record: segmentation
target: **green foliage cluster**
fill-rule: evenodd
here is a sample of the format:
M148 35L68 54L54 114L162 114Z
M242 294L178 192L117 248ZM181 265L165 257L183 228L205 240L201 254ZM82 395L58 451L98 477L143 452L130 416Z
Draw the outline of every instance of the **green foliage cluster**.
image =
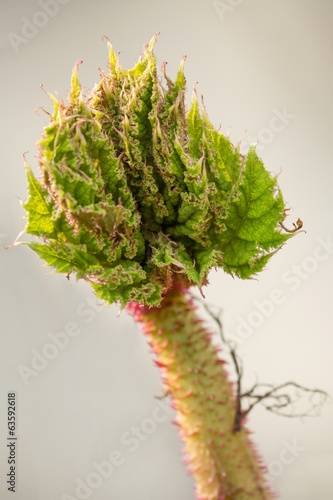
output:
M27 166L29 195L24 207L27 213L26 232L40 239L27 243L46 263L62 273L73 273L91 283L97 295L108 302L120 301L124 305L129 301L150 305L159 305L166 291L172 287L175 281L200 287L207 282L207 275L212 267L221 267L228 273L244 278L252 277L263 268L270 257L291 235L282 233L279 224L284 218L284 202L275 178L268 173L252 146L246 156L209 122L204 106L200 106L195 91L188 111L185 105L186 83L183 70L184 58L174 82L167 76L163 65L164 85L158 75L153 48L155 41L154 37L133 69L125 71L120 65L117 56L109 43L109 73L101 73L101 80L86 98L79 82L76 63L72 75L71 90L66 104L52 96L54 110L49 124L44 130L39 146L40 181L34 177L31 168Z

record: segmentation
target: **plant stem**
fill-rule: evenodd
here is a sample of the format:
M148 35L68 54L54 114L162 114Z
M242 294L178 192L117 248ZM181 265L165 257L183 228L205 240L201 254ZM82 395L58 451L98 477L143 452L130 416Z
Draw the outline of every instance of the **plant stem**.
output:
M255 499L266 500L275 498L267 484L264 475L264 468L259 457L250 441L247 429L242 425L235 431L236 398L222 360L218 357L218 351L211 342L211 338L201 319L199 319L192 301L186 289L177 288L169 290L160 307L147 307L132 302L128 307L142 327L157 357L156 363L161 369L167 393L171 395L173 406L177 412L176 424L180 427L181 436L184 442L189 469L195 479L197 498L201 500L240 500Z

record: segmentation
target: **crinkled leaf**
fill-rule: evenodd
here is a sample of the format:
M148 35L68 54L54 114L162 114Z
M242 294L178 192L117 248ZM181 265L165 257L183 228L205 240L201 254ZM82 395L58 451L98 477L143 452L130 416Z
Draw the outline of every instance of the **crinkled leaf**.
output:
M50 266L54 268L58 272L67 274L71 272L77 272L82 278L89 269L91 271L94 267L98 267L99 263L95 257L87 252L85 248L82 248L68 244L59 246L55 243L49 242L48 244L44 244L36 242L29 242L28 245L32 249Z
M186 84L183 59L174 81L167 76L165 63L162 70L166 85L160 82L153 52L154 39L145 47L143 56L131 70L127 71L120 66L117 55L109 43L109 74L101 74L101 80L85 98L82 93L76 63L72 76L72 86L67 105L50 95L54 108L50 123L44 130L39 146L39 164L43 177L41 185L28 170L29 197L24 206L28 216L27 233L43 237L43 243L31 243L30 247L59 272L73 272L91 282L98 296L110 302L135 300L148 305L159 305L165 291L179 281L186 286L205 284L211 267L221 267L227 272L247 279L262 270L269 259L291 235L283 232L279 224L284 218L284 203L275 178L269 174L252 147L246 157L209 121L206 111L200 107L194 91L188 113L185 106Z

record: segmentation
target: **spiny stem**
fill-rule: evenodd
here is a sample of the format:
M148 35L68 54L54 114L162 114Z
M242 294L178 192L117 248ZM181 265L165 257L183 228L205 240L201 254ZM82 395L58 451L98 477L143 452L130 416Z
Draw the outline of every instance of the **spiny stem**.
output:
M234 426L236 399L225 369L225 363L219 358L217 350L212 343L209 333L197 315L192 300L185 289L174 288L168 292L160 307L148 307L133 303L128 306L142 326L157 357L156 363L161 369L166 389L172 399L172 403L177 412L176 422L180 428L190 471L195 478L197 498L201 500L244 500L251 499L266 500L274 498L265 480L263 466L249 438L248 432L242 424L236 432Z

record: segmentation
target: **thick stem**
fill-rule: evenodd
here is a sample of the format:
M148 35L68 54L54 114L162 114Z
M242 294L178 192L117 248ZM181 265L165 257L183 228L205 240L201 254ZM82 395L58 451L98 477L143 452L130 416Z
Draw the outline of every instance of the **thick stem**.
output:
M197 497L201 500L240 500L255 499L266 500L274 498L266 482L261 461L249 439L248 432L241 424L239 430L235 430L236 399L226 373L223 362L220 358L202 321L198 318L192 301L185 290L174 288L168 292L161 306L153 308L144 307L134 303L129 308L141 324L157 357L156 363L161 369L166 389L178 414L176 422L179 426L190 470L195 480Z

